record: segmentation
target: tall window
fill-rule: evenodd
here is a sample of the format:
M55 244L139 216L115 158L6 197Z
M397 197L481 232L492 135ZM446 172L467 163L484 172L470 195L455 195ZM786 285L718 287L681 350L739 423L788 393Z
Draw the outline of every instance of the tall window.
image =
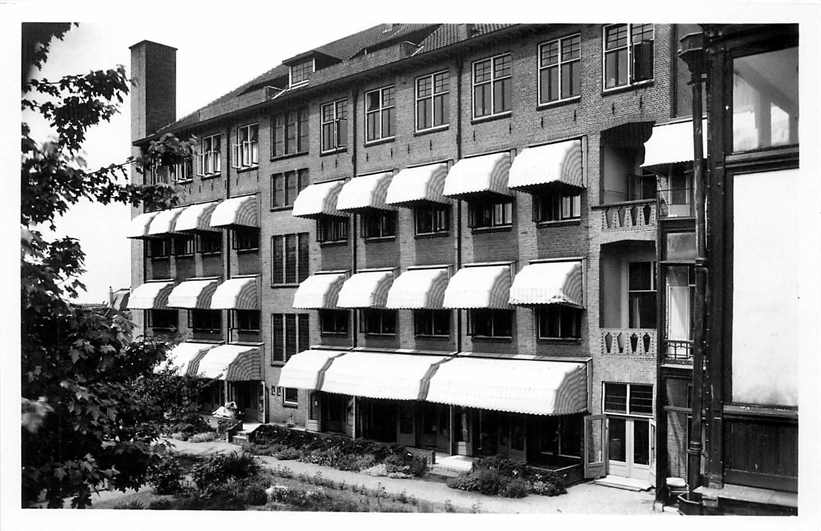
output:
M677 265L665 267L666 280L665 307L665 351L667 356L677 359L687 359L691 358L692 334L692 311L695 288L694 267L687 265Z
M272 352L271 362L287 362L291 357L297 353L308 349L310 345L309 326L309 314L280 314L272 314L272 343L273 347Z
M370 309L361 309L361 331L366 334L373 335L396 335L396 310Z
M653 79L654 29L652 24L616 24L603 27L604 67L604 86L605 90L629 85Z
M468 333L472 336L494 338L492 337L507 338L512 338L513 322L513 318L514 314L513 310L489 309L475 309L469 311Z
M314 61L312 57L311 59L304 61L294 65L290 66L289 73L290 86L294 86L309 81L311 75L314 71Z
M252 124L237 128L237 144L234 145L234 167L239 168L243 168L257 166L259 158L258 143L258 124Z
M222 251L222 232L202 232L197 235L198 252L205 254L220 254Z
M233 230L233 236L232 240L233 248L238 251L256 251L259 247L259 229L242 227L244 228L237 228Z
M395 106L394 108L394 88L392 85L383 88L367 92L365 96L366 142L370 142L385 139L392 138L394 134Z
M349 221L347 217L327 216L321 216L317 221L316 229L317 241L321 243L344 242L348 240L348 231Z
M293 206L294 201L299 193L309 184L309 173L307 168L275 174L271 175L271 208L284 208Z
M544 104L574 98L580 95L580 80L581 68L580 57L581 47L579 34L541 44L539 48L539 103Z
M348 336L349 310L332 310L320 309L318 313L321 335L333 335Z
M278 157L302 153L307 153L309 148L308 123L308 108L302 108L274 115L272 122L272 157Z
M272 236L272 285L292 285L304 281L308 276L309 263L308 250L308 233Z
M450 336L451 310L414 310L414 331L416 336L446 337Z
M394 237L396 234L396 221L397 213L393 211L382 211L378 211L367 213L361 215L362 237L367 239L372 238L381 238Z
M432 205L428 206L414 208L415 232L418 235L446 233L449 231L449 227L451 214L451 207L448 205Z
M449 71L444 71L416 78L416 130L421 131L446 125L448 124L448 113Z
M540 339L577 339L581 337L580 327L581 319L581 310L561 305L546 305L537 308L537 337Z
M473 63L473 118L480 118L505 113L511 111L511 69L512 61L509 53L482 60Z
M548 192L538 195L534 195L533 200L535 219L536 222L559 221L573 219L578 219L580 216L581 204L581 194L567 194L555 192Z
M655 262L634 262L629 264L628 279L629 328L656 328L656 279Z
M339 100L321 105L321 151L324 153L344 149L347 144L347 100Z
M210 176L221 172L221 135L212 135L203 138L201 141L199 159L199 175L204 176Z
M512 225L512 201L507 199L503 200L495 200L477 201L473 201L469 203L469 227L476 229L477 228L506 227Z

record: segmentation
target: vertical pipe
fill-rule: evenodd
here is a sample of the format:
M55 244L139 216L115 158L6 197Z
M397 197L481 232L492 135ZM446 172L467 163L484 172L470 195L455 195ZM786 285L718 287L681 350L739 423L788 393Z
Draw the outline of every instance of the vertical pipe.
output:
M358 87L354 87L352 97L352 109L351 113L352 121L351 150L351 156L352 178L355 178L357 171L357 110L357 105ZM354 213L351 217L350 225L352 249L352 262L351 269L353 275L357 270L357 222L358 214ZM352 340L351 347L356 348L358 344L358 309L352 310Z
M456 124L456 157L457 161L462 157L462 78L464 66L464 58L460 55L457 59L457 82L456 95L457 99L456 106L457 111ZM454 227L456 238L456 271L462 266L462 203L461 199L456 199L456 211ZM462 350L463 317L461 309L456 309L456 351L459 352Z

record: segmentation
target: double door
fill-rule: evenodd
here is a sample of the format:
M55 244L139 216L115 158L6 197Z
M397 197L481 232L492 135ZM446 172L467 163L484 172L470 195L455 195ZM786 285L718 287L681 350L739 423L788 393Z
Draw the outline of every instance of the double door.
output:
M613 475L649 481L651 472L652 439L650 419L645 418L614 416L607 417L608 473Z

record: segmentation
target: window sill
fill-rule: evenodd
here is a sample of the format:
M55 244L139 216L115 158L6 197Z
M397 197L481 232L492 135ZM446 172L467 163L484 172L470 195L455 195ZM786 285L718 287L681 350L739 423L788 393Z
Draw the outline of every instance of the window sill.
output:
M301 151L301 152L285 154L283 155L274 155L270 157L270 161L274 162L282 160L285 160L297 157L308 155L310 153L307 151Z
M386 333L366 332L362 332L362 334L366 337L378 338L382 338L389 339L396 338L397 334L395 333Z
M543 103L537 104L537 111L545 110L562 106L575 103L579 103L581 100L581 95L573 97L559 100Z
M270 362L270 366L273 367L283 367L286 363L285 361L277 360L273 360Z
M341 147L339 148L333 149L320 152L319 156L322 157L336 155L338 154L347 152L347 147Z
M283 401L282 404L283 407L288 408L297 409L298 407L298 402L287 402Z
M365 148L374 146L382 144L394 142L396 136L386 137L387 138L378 139L370 141L366 141L363 145Z
M474 234L490 233L495 232L503 232L512 230L512 224L508 225L505 225L489 227L477 227L471 228L471 232Z
M270 207L269 210L271 212L278 212L291 210L293 209L293 205L292 204L290 205L274 207Z
M193 183L193 178L188 178L190 179L178 180L174 180L174 184L177 185L182 185L189 184Z
M513 338L512 336L490 336L474 335L470 335L472 341L482 341L502 343L503 342L512 342Z
M505 111L507 112L500 113L479 117L475 117L471 119L471 124L477 124L491 121L499 119L508 118L512 116L512 111Z
M426 233L421 233L415 234L414 239L423 239L440 238L447 237L451 234L449 230L445 231Z
M323 337L347 337L350 335L346 332L342 333L343 332L330 332L320 331L320 336Z
M200 175L200 180L204 180L203 181L217 178L222 177L222 173L221 172L217 172L217 173L206 174Z
M646 88L650 87L654 85L654 79L650 79L652 80L648 80L608 89L602 89L601 93L602 97L614 94L625 92L636 89L642 88Z
M223 255L221 250L219 251L201 251L200 253L203 257L208 256L219 256Z
M187 253L189 254L176 254L174 255L175 259L188 258L193 258L195 254L191 253Z
M155 261L159 261L170 260L170 255L168 256L158 256L148 257L152 262Z
M421 130L417 130L412 134L415 136L422 136L433 133L441 132L445 131L449 129L449 123L444 125L438 126Z
M248 172L259 169L259 164L254 164L256 165L249 166L245 166L236 168L236 172L239 173L243 173Z
M259 248L249 248L245 249L233 249L235 250L237 254L242 254L257 253L259 252Z
M321 248L322 247L346 246L348 245L348 240L336 240L334 241L328 241L318 242Z
M396 239L395 234L390 236L381 236L367 237L363 237L364 243L374 243L392 241Z
M281 288L298 288L300 284L298 283L289 283L273 284L273 283L269 286L274 289Z
M558 338L544 337L537 337L536 339L538 344L581 344L581 338L564 338L556 337Z
M535 221L537 228L542 228L557 227L579 225L581 224L581 218L574 218L572 219L559 220L543 221Z
M442 341L446 341L451 339L451 335L439 335L417 334L414 337L417 339L432 340Z

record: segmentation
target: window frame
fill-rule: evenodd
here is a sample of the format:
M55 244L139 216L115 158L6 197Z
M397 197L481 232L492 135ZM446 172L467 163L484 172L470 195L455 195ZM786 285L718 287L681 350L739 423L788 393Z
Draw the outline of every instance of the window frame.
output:
M515 320L515 309L482 308L468 309L468 335L473 338L483 340L483 339L498 340L513 340L516 325ZM491 313L491 335L480 334L476 332L476 312L487 312ZM496 334L498 326L496 322L500 315L507 315L510 321L510 335L500 335Z
M146 328L150 328L152 331L171 332L179 331L180 327L179 318L179 313L177 309L152 309L146 310L145 321ZM168 326L159 325L155 323L155 312L159 312L159 314L169 316L174 316L173 320L175 324Z
M363 102L364 134L364 145L370 145L388 141L395 139L396 129L395 121L396 115L395 108L396 110L396 93L395 84L389 84L387 85L364 92ZM379 116L378 127L379 134L372 139L369 139L369 116L375 114ZM373 110L368 110L368 96L374 93L379 93L379 104L377 108ZM392 130L390 135L384 135L383 126L383 117L385 112L388 112ZM388 107L384 103L384 92L391 89L391 103Z
M316 241L322 245L329 244L338 244L349 242L350 233L350 225L349 218L338 216L319 216L316 221ZM339 233L335 239L331 239L325 238L328 232ZM329 227L324 225L330 225L334 224L329 232Z
M258 252L260 244L260 229L251 227L240 227L231 229L232 234L231 241L232 249L238 253L249 252ZM240 239L239 237L240 233L244 235L256 234L256 247L240 247Z
M653 40L653 52L651 60L651 78L634 82L633 47L633 26L640 26L647 25L648 23L615 23L613 24L607 24L602 26L601 40L602 62L602 92L607 93L654 82L655 78L655 59L656 55L655 38L655 24L649 23L652 29ZM625 48L624 47L608 50L606 48L606 32L609 27L627 25L627 41L626 45L627 55L627 83L607 88L607 77L606 60L608 54L617 52Z
M307 84L312 76L312 74L316 72L316 60L314 56L310 60L306 60L289 66L289 88L300 86ZM298 67L303 67L310 64L310 70L308 73L307 77L296 82L293 81L293 77L294 69Z
M176 257L192 257L196 251L196 240L195 235L191 234L187 235L182 235L178 234L178 235L173 236L172 249L172 254ZM184 240L183 250L181 253L177 243Z
M364 212L360 214L360 227L361 237L366 241L395 239L397 235L398 226L398 212L389 210L378 210L374 209L373 211ZM379 229L375 233L370 233L370 229L375 226ZM391 227L393 232L388 232Z
M443 130L449 128L449 101L450 73L449 69L445 69L439 71L417 77L414 81L414 114L415 132L428 132L438 130ZM430 101L431 123L430 127L420 127L419 120L419 107L420 101ZM440 124L435 124L435 102L437 97L443 98L447 103L442 105L442 118L443 122ZM430 80L430 95L421 97L419 95L419 81L426 78ZM445 86L445 90L440 92L436 92L436 76L446 74Z
M398 320L397 310L381 308L363 308L359 310L360 312L360 333L369 336L396 337L399 333L398 329L399 325ZM370 314L373 316L378 316L379 325L377 331L369 329L367 325L371 324L365 314ZM385 331L387 327L385 321L386 315L393 315L393 332Z
M416 206L413 208L414 230L415 236L420 236L443 235L449 234L450 230L452 211L451 205L446 205L439 203L429 203L423 206ZM419 220L422 215L431 217L431 224L432 230L424 232L419 229ZM440 213L444 214L440 220ZM444 221L443 225L438 222Z
M196 251L205 256L217 255L221 255L223 252L223 236L221 232L206 231L208 232L201 232L196 235ZM219 246L218 250L204 250L202 245L203 237L210 234L214 234L213 238L219 240Z
M261 331L261 310L252 310L232 309L230 311L232 315L232 321L231 325L232 330L243 333L254 333L259 334ZM240 325L248 324L241 322L240 315L245 316L256 316L257 328L244 328ZM253 324L253 319L252 317L250 324Z
M187 324L193 333L206 334L218 336L222 336L222 310L200 309L189 309L187 312ZM209 314L217 317L217 321L219 321L219 328L204 328L196 326L194 317L195 313L199 313L200 315Z
M308 246L309 232L302 232L300 233L279 234L271 236L271 287L292 287L297 286L310 275L310 252ZM289 273L288 269L288 247L289 237L293 237L295 244L295 254L294 265L295 269L293 273L294 282L288 282ZM281 247L281 261L280 265L282 269L282 282L275 281L279 275L275 272L278 264L276 247L278 239ZM299 256L304 249L305 256ZM308 267L300 267L300 263Z
M535 319L536 339L540 341L581 341L582 315L582 310L574 307L556 304L550 305L540 305L535 308L534 315ZM554 313L553 318L558 320L558 327L561 335L555 336L543 334L543 320L548 312ZM568 326L573 331L575 331L576 335L563 335L563 333ZM572 320L569 324L565 322L569 315Z
M513 197L501 199L494 197L486 199L468 201L468 227L473 231L479 231L509 229L513 227L514 210L513 205L514 201ZM481 225L477 223L477 210L490 208L490 225ZM503 222L499 223L496 221L497 215L496 209L499 205L503 205L502 216ZM505 222L504 220L507 216L507 214L511 215L509 221Z
M270 210L282 210L292 208L295 200L299 193L307 187L310 183L310 173L308 168L297 169L274 173L270 174L270 191L271 201ZM284 197L284 203L280 204L276 204L277 194L277 177L283 180L282 188ZM294 197L288 197L288 178L292 176L295 178L296 182Z
M348 337L350 330L350 311L346 309L319 309L318 312L319 330L321 336ZM345 321L344 331L340 331L335 325L333 330L326 329L324 325L327 324L328 319L333 317L334 325L338 324L341 320L337 318L342 316L344 313Z
M581 100L581 83L582 79L581 64L582 53L581 44L582 44L580 31L571 34L546 41L539 44L537 50L537 103L539 107L543 107L565 102ZM571 63L578 63L579 71L579 93L568 97L562 97L562 75L563 65ZM558 73L557 77L559 98L553 100L543 101L544 88L542 82L542 71L550 68L557 68ZM542 64L542 49L554 43L558 43L559 47L557 63L546 66ZM579 39L579 53L577 58L566 60L562 59L564 41L575 38Z
M310 314L297 312L275 312L270 315L271 331L271 351L270 366L280 366L288 362L291 356L310 348ZM294 350L293 354L288 355L288 333L289 321L293 323L294 331ZM277 334L281 335L277 340ZM281 323L277 323L279 319ZM301 332L305 332L304 336Z
M347 124L348 119L347 98L337 99L320 105L320 154L328 154L347 150L348 137ZM324 132L326 126L331 126L331 135L334 141L332 147L326 146ZM332 117L327 122L324 118L325 114L325 110L328 106L332 106Z
M452 327L452 311L447 309L413 309L414 337L419 338L448 339L451 337ZM435 320L437 315L442 316L447 315L448 330L446 334L437 334ZM420 324L419 318L425 316L429 320ZM426 329L420 332L420 328ZM430 326L421 326L419 325L429 325Z
M577 221L581 219L581 198L582 192L574 193L570 193L554 190L544 190L533 194L533 218L536 223L552 223L570 221ZM551 205L554 214L558 210L558 217L552 216L548 218L544 215L547 210L544 203L549 202L553 203L558 201L558 205L555 204ZM568 207L569 215L566 212L566 206Z
M310 115L308 105L273 114L270 119L271 135L271 160L279 159L308 154L310 147ZM290 123L295 128L293 141L295 146L290 146L288 133ZM277 153L278 140L281 136L282 153ZM293 114L294 122L288 121ZM289 147L294 149L289 151Z
M627 262L627 279L626 286L627 290L628 320L628 328L647 329L657 329L659 318L657 305L658 303L658 264L656 260L643 260L639 261ZM633 295L652 294L655 298L653 306L655 314L655 323L649 327L633 327L632 322L630 318L633 306ZM650 289L632 289L630 285L630 267L634 264L650 264Z
M245 169L259 167L259 123L255 122L236 127L236 139L237 143L233 145L234 153L233 167L236 169ZM241 140L241 131L247 130L248 140ZM255 140L251 140L252 137L251 132L254 128L256 131ZM248 147L248 159L247 164L245 158L246 153L245 149L246 144Z
M200 142L200 152L198 156L199 169L198 176L207 178L220 175L222 171L221 159L222 145L221 132L203 137ZM215 150L214 147L215 139L219 144L219 148ZM207 171L210 165L212 171Z
M512 114L512 101L509 104L509 108L498 112L494 112L495 106L495 94L494 87L495 83L507 80L509 79L511 85L510 96L512 100L513 93L512 81L513 75L513 60L511 52L502 53L476 60L471 63L471 117L473 121L490 119L498 117L507 116ZM490 85L490 96L489 103L490 113L477 116L476 111L475 90L478 85L484 85L486 84ZM497 78L495 74L495 66L496 60L506 56L510 58L510 74ZM486 61L490 61L490 77L488 81L476 82L476 65Z
M654 412L656 386L651 383L638 383L611 381L604 381L602 384L602 413L608 415L630 417L654 418ZM625 402L625 411L619 411L611 409L607 409L606 403L608 385L623 385L626 387ZM631 406L631 400L633 387L645 387L650 388L650 413L639 412L635 412Z

